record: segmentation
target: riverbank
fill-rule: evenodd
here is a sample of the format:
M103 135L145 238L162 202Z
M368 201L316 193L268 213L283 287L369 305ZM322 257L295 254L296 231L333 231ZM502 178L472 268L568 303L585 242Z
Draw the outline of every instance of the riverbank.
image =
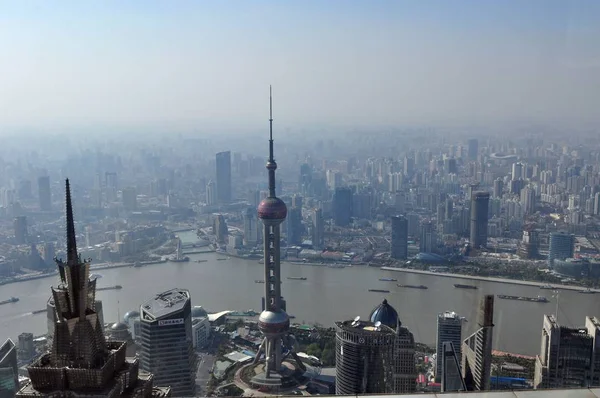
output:
M40 273L21 275L8 280L3 281L0 285L6 285L14 283L25 282L40 279L54 277L58 275L58 271L56 270L50 272ZM99 263L101 264L90 265L90 271L96 271L101 270L121 268L128 267L133 267L135 263ZM144 266L156 264L163 264L167 262L166 260L155 260L153 261L147 261L139 262L140 266Z
M382 270L411 273L418 274L453 278L457 278L471 280L477 280L489 282L493 282L526 286L530 286L539 287L547 285L549 284L541 282L518 280L505 278L493 277L484 277L480 276L449 273L427 271L404 268L388 267L381 267ZM558 284L550 284L560 290L568 290L577 291L586 290L584 287ZM589 289L594 292L600 293L600 289Z

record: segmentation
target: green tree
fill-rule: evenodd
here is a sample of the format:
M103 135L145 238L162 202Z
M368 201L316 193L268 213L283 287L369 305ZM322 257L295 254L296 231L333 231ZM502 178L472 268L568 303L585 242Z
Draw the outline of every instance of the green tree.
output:
M331 349L327 348L322 351L321 358L320 358L324 366L334 366L335 364L335 351Z
M321 351L322 353L320 346L316 343L312 343L307 347L306 352L308 355L312 355L317 357L318 358L322 357L321 356Z

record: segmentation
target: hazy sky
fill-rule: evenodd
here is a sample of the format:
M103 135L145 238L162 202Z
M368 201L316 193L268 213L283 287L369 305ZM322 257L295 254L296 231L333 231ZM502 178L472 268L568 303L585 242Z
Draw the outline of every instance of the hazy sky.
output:
M600 122L600 1L505 0L375 1L330 0L274 1L245 0L235 1L0 1L0 128L6 131L16 127L91 126L98 124L121 126L248 126L254 129L264 123L268 113L268 84L274 84L276 122L283 126L306 125L493 123L505 121L563 122L574 125Z

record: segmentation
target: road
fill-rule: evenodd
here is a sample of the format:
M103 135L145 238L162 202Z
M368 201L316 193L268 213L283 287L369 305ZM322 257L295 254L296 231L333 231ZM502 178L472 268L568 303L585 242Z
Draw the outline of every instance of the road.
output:
M216 356L205 353L199 353L199 362L196 373L196 396L206 396L207 386L209 380L211 375L209 372L212 368L216 358Z

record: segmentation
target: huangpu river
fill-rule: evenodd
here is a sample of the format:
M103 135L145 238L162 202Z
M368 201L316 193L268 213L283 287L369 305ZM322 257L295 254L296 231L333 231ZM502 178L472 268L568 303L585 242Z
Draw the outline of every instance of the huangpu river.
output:
M475 330L478 301L485 294L501 294L525 296L544 295L550 300L549 304L495 299L493 342L494 349L529 355L539 354L543 315L556 313L556 298L552 297L552 291L527 286L388 271L362 266L340 268L284 263L282 265L282 294L286 300L288 313L296 317L291 322L304 323L318 323L331 327L335 321L351 319L359 315L365 320L372 309L385 298L398 311L401 322L413 332L416 341L428 344L435 344L437 314L447 310L454 311L467 318L463 331L463 339ZM128 311L139 310L140 304L157 293L176 287L189 289L193 304L214 312L226 310L260 310L264 285L255 283L256 279L264 279L263 266L256 260L247 260L230 257L224 261L222 253L190 254L190 262L157 264L138 268L128 267L91 271L102 275L96 286L122 285L123 289L99 291L96 297L102 301L105 322L114 322ZM13 296L18 297L20 302L0 305L0 339L15 338L22 332L31 332L37 336L47 332L47 318L45 313L33 315L31 311L45 308L52 285L56 286L59 278L53 277L0 286L0 300L5 300ZM600 294L590 295L580 294L575 291L560 291L558 323L568 326L584 326L585 315L600 316ZM396 283L429 286L426 290L396 287ZM478 286L478 290L454 288L453 283L464 283ZM194 240L194 233L181 233L182 241ZM368 292L371 288L386 289L391 293ZM383 282L378 280L383 277L395 278L399 282ZM289 276L306 278L306 280L288 280Z

